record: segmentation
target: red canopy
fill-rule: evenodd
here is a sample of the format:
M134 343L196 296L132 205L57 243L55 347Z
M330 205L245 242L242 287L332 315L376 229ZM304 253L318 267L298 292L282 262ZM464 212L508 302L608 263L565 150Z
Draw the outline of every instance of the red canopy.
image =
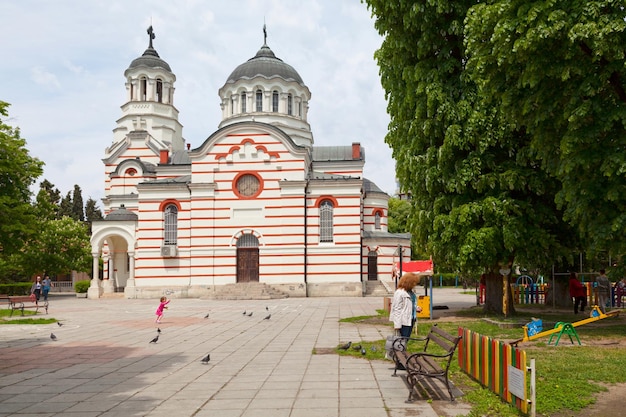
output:
M433 264L432 260L418 260L416 261L410 261L402 263L402 273L406 273L411 272L416 274L425 275L433 275ZM396 266L398 269L400 268L399 263L397 263Z

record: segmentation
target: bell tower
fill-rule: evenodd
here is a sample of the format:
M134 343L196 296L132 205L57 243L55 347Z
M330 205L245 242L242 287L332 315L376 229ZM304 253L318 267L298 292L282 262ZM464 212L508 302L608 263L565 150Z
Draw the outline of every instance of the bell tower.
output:
M126 90L126 102L121 106L122 116L117 121L117 126L114 130L113 144L123 141L130 132L144 132L161 142L168 144L172 151L184 149L184 140L182 136L182 126L178 120L178 111L174 106L174 85L176 78L167 62L161 59L154 47L153 42L156 36L151 25L147 30L149 41L148 47L141 56L133 60L124 73Z

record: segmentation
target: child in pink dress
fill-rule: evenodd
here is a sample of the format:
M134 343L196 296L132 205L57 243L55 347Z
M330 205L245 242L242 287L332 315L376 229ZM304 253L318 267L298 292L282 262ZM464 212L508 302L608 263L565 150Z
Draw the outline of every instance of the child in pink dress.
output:
M160 299L160 303L158 308L157 309L155 314L157 315L156 323L160 323L163 316L164 310L168 308L167 305L170 301L164 296L163 295Z

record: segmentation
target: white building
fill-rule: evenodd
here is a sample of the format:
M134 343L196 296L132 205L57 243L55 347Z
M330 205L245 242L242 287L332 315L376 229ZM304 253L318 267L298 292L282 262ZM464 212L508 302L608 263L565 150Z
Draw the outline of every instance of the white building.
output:
M212 297L243 286L237 283L258 282L289 296L363 296L368 285L380 280L390 281L398 246L404 247L404 260L410 259L410 235L387 233L388 195L362 176L366 153L358 142L326 147L314 146L313 134L307 118L311 93L295 69L275 56L265 41L254 57L235 68L220 90L222 120L217 129L195 150L186 145L175 104L175 75L153 47L154 33L149 28L149 48L125 70L126 101L104 158L105 176L104 221L93 222L92 247L94 276L99 276L99 259L103 260L103 280L93 279L88 298L99 298L103 293L124 291L126 298L157 297L164 294L174 297Z

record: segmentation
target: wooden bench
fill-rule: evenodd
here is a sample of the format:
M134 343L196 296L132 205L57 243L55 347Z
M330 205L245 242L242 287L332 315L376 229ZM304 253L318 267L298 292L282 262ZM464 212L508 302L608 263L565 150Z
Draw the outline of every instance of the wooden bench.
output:
M409 386L409 396L406 402L412 402L413 395L417 383L426 378L435 378L444 382L450 396L451 402L455 399L452 393L448 377L449 368L455 351L462 337L460 336L454 336L442 330L435 324L431 328L427 336L423 338L408 338L400 337L394 341L391 356L395 363L395 367L393 376L397 376L397 370L406 370L407 374L407 383ZM407 343L411 341L418 341L425 342L422 351L413 353L407 351ZM441 348L434 351L433 346L431 342L437 345ZM432 347L429 351L429 345Z
M15 310L21 310L21 315L24 316L24 309L29 308L34 308L36 313L41 308L45 309L47 315L48 313L48 301L44 301L40 300L39 302L33 300L28 296L9 296L9 304L11 311L10 317Z

